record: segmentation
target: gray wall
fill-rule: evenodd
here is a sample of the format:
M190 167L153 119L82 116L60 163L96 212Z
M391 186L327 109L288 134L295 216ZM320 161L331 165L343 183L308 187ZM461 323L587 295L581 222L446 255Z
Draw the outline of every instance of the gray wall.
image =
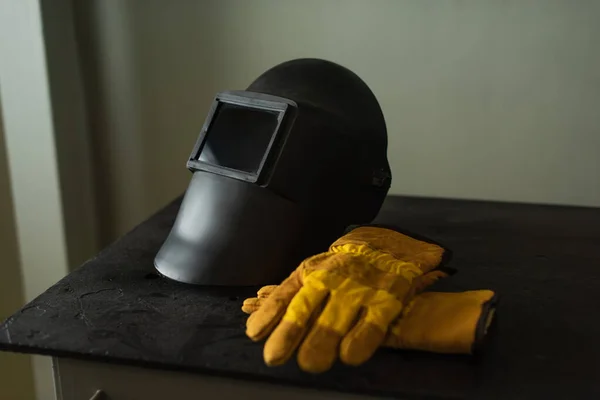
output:
M600 54L598 50L600 2L580 0L576 2L544 0L472 1L253 0L187 1L168 2L153 0L107 1L76 2L77 23L83 54L96 164L101 170L99 192L102 200L104 237L121 233L184 190L190 177L184 164L216 90L244 88L255 76L274 64L296 57L320 57L339 62L358 73L372 88L380 100L388 122L390 141L389 154L394 176L392 194L402 194L600 206L600 156Z

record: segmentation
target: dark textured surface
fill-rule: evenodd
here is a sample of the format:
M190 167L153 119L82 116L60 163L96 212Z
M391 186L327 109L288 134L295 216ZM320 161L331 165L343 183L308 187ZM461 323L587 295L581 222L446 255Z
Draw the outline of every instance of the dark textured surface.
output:
M152 259L173 223L179 202L175 202L75 271L0 325L0 349L182 370L321 388L402 397L487 398L597 398L600 394L600 325L596 312L600 299L600 209L391 197L387 200L378 221L397 225L430 237L455 250L451 266L460 269L456 276L437 285L440 290L492 288L501 295L497 324L481 358L434 355L414 352L380 351L371 361L357 369L338 365L328 373L315 376L301 373L293 363L281 368L266 368L261 361L261 346L246 339L243 332L245 317L239 310L242 298L253 293L253 289L212 289L182 285L155 275Z

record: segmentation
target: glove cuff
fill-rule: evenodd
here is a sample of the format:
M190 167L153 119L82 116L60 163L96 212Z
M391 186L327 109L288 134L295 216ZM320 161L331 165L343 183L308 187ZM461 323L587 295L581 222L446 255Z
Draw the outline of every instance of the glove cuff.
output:
M389 224L385 224L371 223L371 224L349 225L344 232L344 236L359 228L365 227L369 227L380 228L396 232L401 234L426 243L436 245L442 248L443 252L442 259L439 265L441 267L447 265L451 260L453 256L453 251L448 247L442 243L438 241L425 236L415 232L401 228L398 226Z
M471 351L471 354L478 355L482 353L485 341L488 336L488 332L495 319L496 313L496 309L498 302L498 295L494 294L492 298L491 298L482 305L482 311L476 326L475 336Z
M348 233L340 238L330 246L330 251L337 252L340 247L349 246L366 246L374 251L388 254L398 260L413 264L419 268L423 272L427 272L439 266L445 251L442 247L435 244L419 240L407 235L394 230L377 226L361 226L352 230Z
M345 244L331 245L330 252L335 253L339 253L352 254L366 258L371 265L384 272L402 276L410 282L416 277L422 275L423 272L415 263L399 260L389 253L376 250L365 244L343 243Z

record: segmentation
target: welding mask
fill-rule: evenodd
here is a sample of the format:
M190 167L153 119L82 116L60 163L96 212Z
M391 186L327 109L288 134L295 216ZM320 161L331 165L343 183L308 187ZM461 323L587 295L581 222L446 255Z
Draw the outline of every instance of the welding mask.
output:
M350 70L331 62L315 59L299 59L280 64L263 73L244 91L230 91L217 94L187 164L193 174L171 231L155 259L155 266L161 274L178 281L203 285L249 286L278 282L290 273L302 259L325 250L349 225L368 223L377 215L390 186L391 174L387 159L387 136L384 118L377 100L366 84Z

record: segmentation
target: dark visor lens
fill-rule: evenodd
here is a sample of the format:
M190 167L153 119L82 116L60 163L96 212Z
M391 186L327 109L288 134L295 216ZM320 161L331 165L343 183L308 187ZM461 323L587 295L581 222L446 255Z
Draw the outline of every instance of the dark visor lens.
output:
M227 168L254 174L258 173L262 161L266 155L267 149L278 125L278 112L274 112L257 109L243 107L227 103L220 103L209 129L199 157L200 161Z

